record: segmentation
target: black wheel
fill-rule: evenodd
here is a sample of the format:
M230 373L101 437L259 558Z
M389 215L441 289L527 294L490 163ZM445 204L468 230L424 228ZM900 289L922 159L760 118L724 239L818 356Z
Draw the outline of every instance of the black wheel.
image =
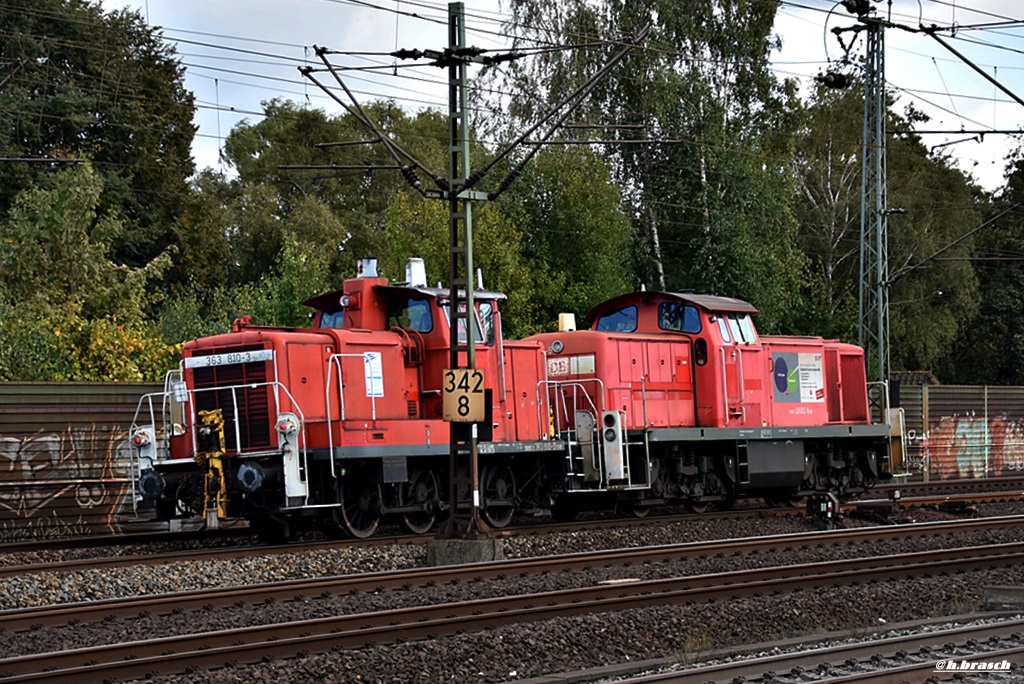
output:
M481 504L483 517L488 524L496 528L502 528L509 524L513 516L517 494L516 485L513 474L509 466L503 464L486 466L483 471L481 488L482 500Z
M373 535L377 530L380 520L378 493L376 487L368 483L352 478L343 478L341 485L341 522L346 532L354 538L366 538Z
M412 513L406 513L403 517L403 524L412 534L425 534L429 532L436 522L438 493L438 481L433 471L428 469L421 469L414 472L408 483L402 485L402 497L401 504L405 506L412 505L423 506L423 511Z
M715 507L719 510L723 511L727 511L732 510L735 506L737 502L736 498L730 496L715 502Z
M619 505L619 509L623 515L639 519L645 518L649 515L651 508L650 506L646 506L638 502L626 501L622 501Z
M686 509L691 513L700 514L706 513L711 508L711 502L705 501L701 501L687 500L684 504Z

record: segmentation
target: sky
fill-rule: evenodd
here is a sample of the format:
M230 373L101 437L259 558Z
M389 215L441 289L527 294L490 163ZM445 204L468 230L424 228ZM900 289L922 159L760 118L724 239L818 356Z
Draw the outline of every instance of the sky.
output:
M386 54L399 48L442 49L447 45L447 3L434 0L101 0L104 9L136 9L150 25L161 27L164 38L175 43L186 70L185 85L196 94L198 135L192 149L197 167L220 167L219 151L222 140L240 120L259 121L262 101L279 97L336 113L341 108L298 72L298 66L321 66L311 47L315 45L350 53L378 53L332 56L332 63L381 69L345 73L346 82L362 102L389 96L405 109L447 108L446 71L435 67L390 69L396 60ZM910 104L932 118L917 128L949 132L922 135L925 144L951 156L955 163L989 191L1002 186L1007 152L1015 149L1020 138L992 132L980 137L974 131L1021 130L1024 125L1024 106L999 89L932 38L920 32L889 29L885 32L887 85L896 95L898 112ZM958 27L954 35L940 32L946 42L1018 97L1024 99L1024 24L1006 25L1007 20L1024 19L1024 8L1018 0L952 0L895 0L874 6L892 22L913 29L922 26ZM806 93L814 76L839 67L844 51L831 29L855 24L855 17L834 2L819 0L784 0L779 10L775 27L783 48L773 55L773 68L780 77L797 79ZM468 43L498 51L507 46L504 26L507 4L492 0L465 0ZM864 52L862 37L852 44L850 55L856 61Z

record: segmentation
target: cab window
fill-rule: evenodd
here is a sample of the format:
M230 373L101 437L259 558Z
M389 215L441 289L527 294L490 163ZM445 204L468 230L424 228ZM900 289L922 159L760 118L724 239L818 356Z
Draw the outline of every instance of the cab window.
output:
M606 314L598 319L596 326L596 331L611 332L634 332L637 328L637 310L636 306L629 306Z
M475 315L468 318L472 321L474 329L474 341L478 342L485 339L481 332L479 322ZM458 325L458 343L463 344L467 342L465 323L463 319L460 319ZM449 328L451 324L450 317L450 305L443 305L447 321ZM463 301L460 305L460 311L466 311L466 306Z
M724 316L718 316L717 320L720 332L723 342L728 343L732 342L732 336L730 332L729 326Z
M756 335L752 322L749 315L743 315L738 317L740 329L743 334L744 341L752 344L757 342Z
M483 338L488 345L494 345L496 337L496 325L495 318L496 314L495 310L494 303L490 301L483 301L478 304L478 312L483 333Z
M337 308L325 310L320 317L319 324L319 328L329 328L342 329L344 326L344 309L339 307Z
M733 339L738 343L743 343L752 344L757 343L756 334L749 316L745 314L739 315L730 313L727 317L729 327L731 331Z
M433 324L429 300L409 298L394 300L388 305L388 326L414 330L421 333L428 333L432 331Z
M692 305L676 302L664 302L659 305L659 327L663 330L687 333L699 333L702 327L698 309Z

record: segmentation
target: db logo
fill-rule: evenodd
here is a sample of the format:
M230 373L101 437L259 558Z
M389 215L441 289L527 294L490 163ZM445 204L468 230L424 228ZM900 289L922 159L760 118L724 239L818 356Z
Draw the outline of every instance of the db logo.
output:
M567 358L553 358L548 360L548 375L553 377L570 375L570 360Z

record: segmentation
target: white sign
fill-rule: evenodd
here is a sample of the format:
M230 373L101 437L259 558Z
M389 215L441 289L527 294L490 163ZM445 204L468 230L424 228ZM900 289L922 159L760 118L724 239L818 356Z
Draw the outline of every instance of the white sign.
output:
M825 398L822 358L822 354L804 353L799 353L799 377L800 401L808 403L823 402Z
M364 371L366 383L366 392L368 397L384 397L382 358L380 352L366 352L364 355Z
M275 352L271 349L254 350L202 356L193 356L185 359L185 368L199 368L248 363L273 361Z

